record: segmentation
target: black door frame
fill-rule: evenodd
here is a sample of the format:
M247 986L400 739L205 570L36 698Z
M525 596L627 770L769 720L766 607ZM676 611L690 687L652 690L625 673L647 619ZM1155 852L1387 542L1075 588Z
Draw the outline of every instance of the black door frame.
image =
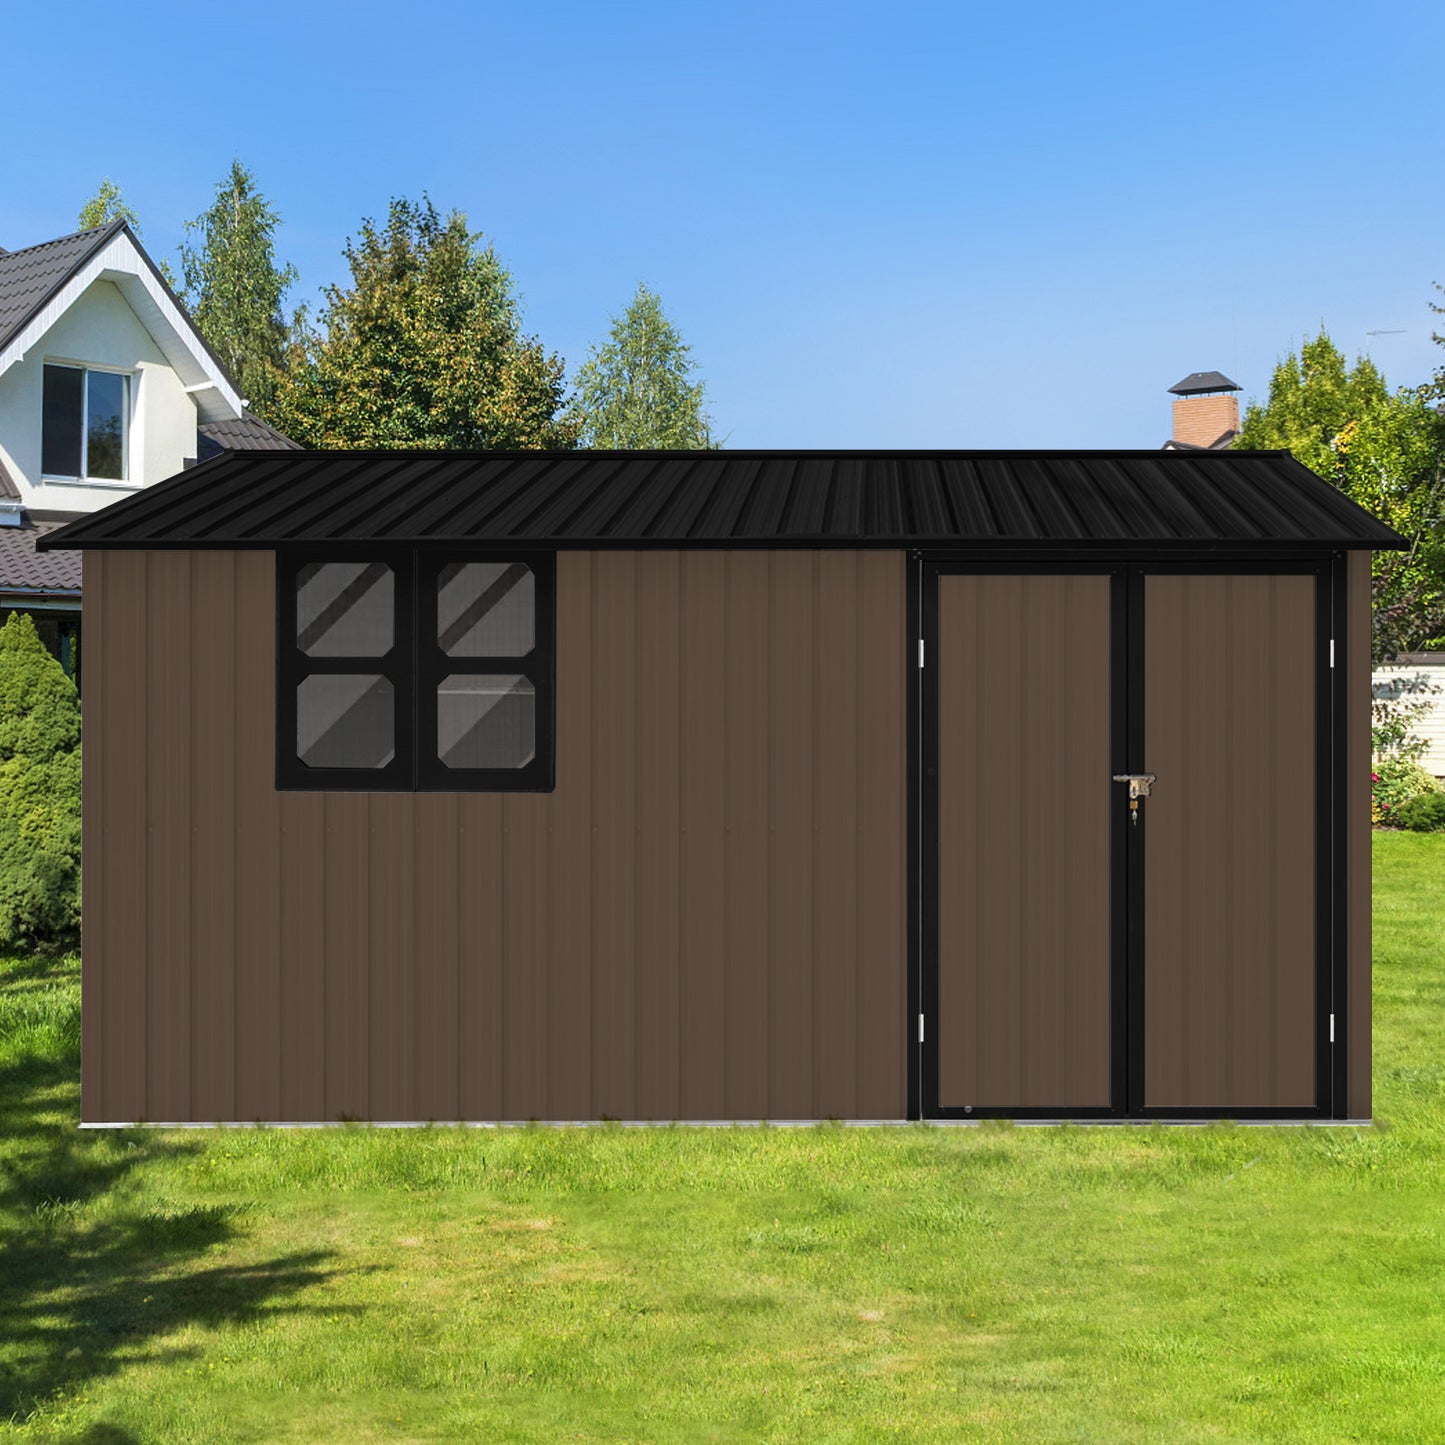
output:
M924 1119L1206 1119L1220 1117L1248 1120L1346 1117L1348 1037L1346 958L1348 758L1345 751L1346 554L1305 549L1273 554L1215 549L1205 556L1131 549L1130 555L1102 559L1098 551L1009 552L996 548L984 553L909 553L907 616L911 677L907 692L908 776L908 1115ZM1016 575L1073 573L1111 576L1111 772L1143 772L1144 578L1151 573L1244 574L1311 574L1316 576L1316 1103L1311 1108L1147 1108L1142 1104L1144 968L1143 909L1129 904L1142 896L1145 822L1130 830L1123 807L1113 810L1110 823L1111 1097L1108 1109L943 1107L938 1103L937 1000L938 822L938 704L937 657L939 576L958 573Z

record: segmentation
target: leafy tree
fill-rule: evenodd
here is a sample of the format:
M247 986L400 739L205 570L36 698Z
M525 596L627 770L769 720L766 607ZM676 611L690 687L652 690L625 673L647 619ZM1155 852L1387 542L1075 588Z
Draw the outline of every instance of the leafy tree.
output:
M14 613L0 630L0 945L73 942L77 936L80 910L80 715L75 686L44 647L28 614Z
M1266 403L1250 403L1234 447L1242 449L1284 448L1410 540L1407 553L1377 553L1373 565L1374 621L1373 652L1376 663L1423 644L1445 629L1445 421L1419 391L1390 392L1382 375L1368 359L1358 357L1352 369L1324 331L1276 366Z
M576 424L559 415L563 399L563 362L522 333L510 275L458 211L443 219L425 196L420 204L393 199L383 228L366 219L345 251L353 284L326 288L320 331L305 330L292 347L270 420L306 446L463 449L570 448L575 444Z
M234 158L228 175L218 184L213 204L195 220L186 223L186 234L197 238L198 244L181 244L182 296L199 328L258 416L269 417L289 331L281 309L285 294L298 277L294 266L276 267L274 237L280 218L257 187L253 175Z
M613 318L608 342L594 349L578 372L575 412L581 424L581 445L603 449L688 449L716 447L711 435L711 419L704 411L704 383L690 381L695 368L689 348L665 314L658 296L641 284L623 316Z
M126 220L136 234L140 235L140 226L136 214L125 202L119 185L106 176L102 182L97 193L82 206L78 219L79 229L90 229L106 225L117 219Z

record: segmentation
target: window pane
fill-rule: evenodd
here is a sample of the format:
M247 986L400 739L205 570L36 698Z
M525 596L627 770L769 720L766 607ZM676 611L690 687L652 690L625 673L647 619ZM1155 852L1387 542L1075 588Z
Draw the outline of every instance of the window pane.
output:
M125 480L124 438L127 377L114 373L88 371L86 473L89 477L116 480Z
M315 674L305 679L297 689L297 755L306 766L318 768L382 768L394 758L394 693L389 679L374 675Z
M533 650L535 623L535 576L523 563L450 563L440 571L438 585L438 645L447 655L470 657L521 657Z
M535 757L535 695L532 683L521 675L451 674L439 684L437 755L445 766L452 768L522 768Z
M380 563L349 562L307 564L299 572L297 603L297 646L309 656L383 656L392 648L394 637L394 589L392 568Z
M42 435L42 473L53 476L78 477L81 472L82 394L84 372L76 368L47 365L43 368Z

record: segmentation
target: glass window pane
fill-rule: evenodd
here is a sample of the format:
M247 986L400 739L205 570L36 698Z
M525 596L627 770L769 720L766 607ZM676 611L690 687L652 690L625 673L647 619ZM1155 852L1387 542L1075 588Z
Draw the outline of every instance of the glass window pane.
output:
M383 768L394 758L394 692L389 679L375 675L316 674L305 678L297 689L297 756L307 766L317 768Z
M297 588L297 646L309 656L385 656L394 642L394 589L392 569L383 563L354 562L306 564L299 572Z
M127 378L120 374L105 372L87 372L87 392L86 476L116 480L125 480L124 436Z
M47 365L43 369L42 432L42 473L53 476L78 477L81 473L82 399L84 372L77 368Z
M440 571L438 583L438 645L447 655L469 657L522 657L533 649L535 628L535 578L530 569L521 563L450 563Z
M523 768L535 755L535 695L532 683L521 675L454 674L445 678L438 688L438 758L449 768Z

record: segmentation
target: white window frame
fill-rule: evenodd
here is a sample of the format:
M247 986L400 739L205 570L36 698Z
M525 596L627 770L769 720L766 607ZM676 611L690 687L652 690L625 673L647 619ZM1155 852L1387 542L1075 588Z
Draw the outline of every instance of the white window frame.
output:
M136 381L135 369L77 361L68 358L44 357L42 363L42 433L43 429L43 410L44 366L118 375L126 378L125 399L122 411L122 427L121 448L123 477L119 479L89 477L88 472L88 412L89 392L88 383L83 382L81 390L82 402L80 432L82 471L76 476L41 472L41 480L104 489L121 489L134 490L136 485L130 478L130 449Z

